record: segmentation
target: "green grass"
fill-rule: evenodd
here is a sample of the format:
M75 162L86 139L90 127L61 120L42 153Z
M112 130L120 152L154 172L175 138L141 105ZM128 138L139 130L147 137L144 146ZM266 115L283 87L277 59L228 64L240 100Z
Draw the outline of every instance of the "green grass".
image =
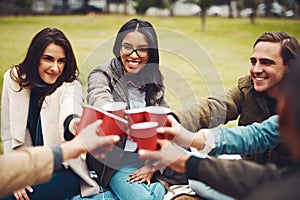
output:
M85 87L88 74L95 65L108 61L112 56L112 45L114 37L121 26L128 20L134 17L143 18L150 21L157 30L159 40L161 64L161 69L165 77L167 99L172 109L178 108L187 102L199 98L204 98L210 94L221 92L237 82L238 77L248 73L249 63L249 57L252 51L252 46L254 42L263 32L270 31L285 31L294 36L300 41L300 20L272 18L274 19L257 18L254 25L250 24L249 19L245 18L230 19L226 18L211 17L207 18L207 32L201 32L200 21L200 17L179 17L167 18L139 16L107 15L88 15L86 16L46 16L24 17L0 17L0 81L2 89L2 81L3 73L13 64L19 63L24 57L29 44L33 36L40 30L45 27L56 27L62 30L70 40L72 44L77 57L78 63L82 74L81 78Z

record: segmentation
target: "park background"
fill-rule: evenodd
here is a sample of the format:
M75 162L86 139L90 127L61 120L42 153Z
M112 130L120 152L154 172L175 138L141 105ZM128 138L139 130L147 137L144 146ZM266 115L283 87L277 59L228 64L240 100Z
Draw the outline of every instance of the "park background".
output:
M83 84L85 94L88 73L97 65L107 61L112 58L112 43L117 32L124 23L133 18L141 18L150 22L158 31L159 48L163 44L163 49L160 53L161 69L165 79L167 100L173 110L190 101L191 95L194 99L201 99L218 92L222 93L231 86L236 84L238 78L249 73L250 63L249 59L254 41L264 32L273 31L285 31L300 40L300 20L295 18L276 18L256 17L254 23L247 18L234 18L206 16L206 31L202 29L200 16L175 16L171 17L161 16L92 13L83 15L47 15L29 16L25 15L13 16L0 16L0 87L2 92L3 73L10 67L22 61L32 38L37 32L46 27L56 27L63 31L71 42L76 55L79 68L81 72L80 78ZM181 48L183 53L172 51L172 45ZM218 85L217 90L212 92L210 88L212 84ZM196 59L201 60L207 59L209 62L197 62ZM197 48L203 55L197 56ZM170 45L170 51L164 47ZM190 49L186 41L191 43ZM170 69L176 72L170 74ZM209 75L211 70L211 78L207 79ZM205 72L200 70L206 68ZM0 153L2 148L0 143Z

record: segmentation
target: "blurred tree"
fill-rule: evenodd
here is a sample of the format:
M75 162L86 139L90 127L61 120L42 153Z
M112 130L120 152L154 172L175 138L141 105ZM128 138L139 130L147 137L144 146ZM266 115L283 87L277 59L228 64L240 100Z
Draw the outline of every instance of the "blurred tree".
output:
M122 3L124 6L124 14L127 15L128 13L127 8L128 4L128 0L110 0L110 3L113 3L118 5L119 7Z
M194 4L198 5L201 9L200 15L201 19L201 31L204 32L206 31L206 12L208 8L212 5L213 5L215 0L187 0L186 2L194 3Z
M150 0L152 1L148 0L134 0L136 4L135 9L138 14L145 14L145 12L146 12L148 8L152 7L161 8L167 8L168 6L168 1L166 0Z
M249 16L250 20L250 23L253 24L255 23L256 12L258 5L261 2L258 0L244 0L244 7L247 8L251 8L252 12Z
M271 15L271 8L272 0L265 0L265 10L266 8L265 12L266 10L265 15L266 17L270 17Z
M7 8L9 7L11 3L10 0L0 0L0 14L2 15L6 15L10 14L10 10Z
M212 4L217 5L223 5L228 3L228 0L214 0L214 3Z
M229 9L229 16L227 17L232 18L233 18L233 10L231 2L231 0L227 0L227 4Z
M106 4L104 12L108 14L110 13L109 7L110 3L110 0L106 0Z
M174 4L179 0L168 0L168 2L170 10L170 16L174 16L174 9L173 11Z
M69 0L62 0L63 6L63 14L70 14L69 4Z
M299 18L300 18L300 0L296 0L296 7L295 5L296 9L295 8L296 11L296 17Z
M19 13L16 14L31 14L31 7L33 3L33 0L14 0L14 4L15 4L19 12Z
M89 0L83 0L83 6L82 10L84 11L81 11L85 14L87 14L89 9L88 6Z
M229 13L228 17L231 18L233 18L233 11L232 4L232 0L214 0L214 3L212 4L217 5L227 5L229 9Z
M124 2L123 1L124 5L124 14L127 15L128 13L128 0L123 0Z

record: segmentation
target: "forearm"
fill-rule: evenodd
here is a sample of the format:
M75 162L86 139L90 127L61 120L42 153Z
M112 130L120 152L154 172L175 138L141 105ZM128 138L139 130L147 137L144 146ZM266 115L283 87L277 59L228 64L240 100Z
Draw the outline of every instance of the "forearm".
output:
M188 130L181 126L180 127L179 132L175 138L174 137L174 142L180 146L187 147L192 147L197 149L200 150L204 147L205 139L205 135L200 132L192 132Z
M85 147L82 144L79 137L76 137L70 141L62 143L60 146L62 154L62 161L65 161L69 159L78 157L80 154L86 151Z
M107 91L104 90L104 88L98 89L100 88L90 88L89 86L88 91L87 100L88 104L89 104L98 108L99 109L100 109L106 104L113 102L113 97L111 93ZM103 86L99 86L97 87L101 87Z
M265 182L271 182L282 177L282 171L279 171L274 165L270 165L266 166L256 164L252 162L241 160L232 161L213 158L209 159L205 159L197 158L192 156L186 163L186 172L187 176L191 179L200 181L221 192L234 197L241 198L248 194L261 184Z
M237 119L239 115L239 102L241 102L242 95L238 87L234 86L227 91L226 94L221 94L217 96L208 98L197 102L193 102L184 106L180 111L175 111L175 114L179 117L182 126L193 132L198 131L204 128L213 128L219 126L220 124L224 124L231 120Z
M51 178L54 168L53 162L54 158L53 153L51 149L47 147L34 147L30 148L26 148L20 149L8 154L0 156L0 174L1 178L0 185L0 198L11 193L15 190L24 187L28 185L32 185L48 181Z
M225 127L216 128L211 130L208 130L207 134L212 134L215 139L215 148L209 154L217 156L223 154L238 154L245 155L263 152L272 147L280 143L280 139L279 134L277 130L277 124L278 116L273 116L261 123L254 123L250 125L246 126L240 126L231 128Z
M113 97L109 85L109 79L105 76L103 71L101 70L94 69L90 74L88 78L88 91L87 100L88 104L101 108L104 105L113 101Z

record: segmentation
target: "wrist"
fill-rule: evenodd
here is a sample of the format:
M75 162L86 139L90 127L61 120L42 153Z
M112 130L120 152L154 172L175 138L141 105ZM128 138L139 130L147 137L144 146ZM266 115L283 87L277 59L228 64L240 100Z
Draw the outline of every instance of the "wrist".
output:
M190 131L182 127L181 126L181 131L180 129L178 136L174 139L176 139L175 142L177 144L184 147L190 147L194 144L196 140L195 141L196 134L194 132L190 132Z
M207 154L213 149L216 147L215 142L215 137L213 133L213 129L202 129L201 132L203 136L204 140L204 143L202 148L198 150L202 153L206 153Z
M182 173L186 171L187 161L189 160L190 156L191 155L185 154L181 156L178 163L179 163L178 169L179 170L177 171Z
M201 130L197 132L196 131L195 136L193 142L191 145L191 147L198 149L196 150L200 150L204 149L206 140L206 134L204 134Z
M81 143L78 137L76 137L72 140L67 142L65 142L60 145L61 147L63 157L63 161L67 161L66 160L78 157L81 153L85 152L85 148L84 147Z

